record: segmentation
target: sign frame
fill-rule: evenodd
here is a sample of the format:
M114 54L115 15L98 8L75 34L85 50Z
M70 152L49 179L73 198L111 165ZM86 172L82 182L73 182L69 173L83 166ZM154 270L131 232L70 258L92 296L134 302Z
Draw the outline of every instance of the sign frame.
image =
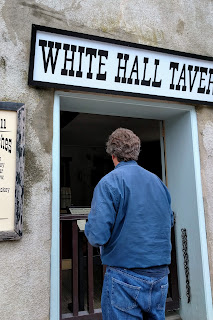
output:
M18 240L22 237L23 215L24 186L24 173L25 151L25 106L23 103L7 102L0 102L0 111L15 111L17 119L16 138L16 164L15 182L14 180L15 188L15 195L14 202L15 200L14 219L14 226L13 230L3 231L2 232L0 228L0 241L14 240Z
M70 90L92 92L115 95L137 97L141 97L147 99L154 99L166 101L172 101L185 103L190 104L209 105L213 106L213 94L212 96L212 100L208 101L204 99L200 99L181 98L181 95L177 97L178 96L157 95L155 89L154 94L150 93L139 93L122 90L116 90L94 87L72 84L66 84L53 82L43 81L34 80L35 56L36 45L36 41L37 31L45 32L58 35L67 36L88 40L92 40L100 43L101 42L107 44L113 44L121 46L125 46L127 48L139 49L149 51L147 52L166 54L179 58L181 57L195 59L201 63L203 61L211 62L213 61L213 57L211 57L172 50L140 44L107 38L92 35L81 33L42 26L33 24L32 27L31 46L30 57L29 71L28 78L28 84L31 86L60 89L61 90ZM210 82L212 85L213 77L213 69L210 69L209 70L210 75L209 78L209 89L210 87ZM200 88L203 74L200 70ZM193 81L193 77L190 70L190 76ZM173 72L176 71L174 67ZM213 62L211 67L213 68ZM183 88L182 91L186 91ZM181 72L180 79L182 75Z

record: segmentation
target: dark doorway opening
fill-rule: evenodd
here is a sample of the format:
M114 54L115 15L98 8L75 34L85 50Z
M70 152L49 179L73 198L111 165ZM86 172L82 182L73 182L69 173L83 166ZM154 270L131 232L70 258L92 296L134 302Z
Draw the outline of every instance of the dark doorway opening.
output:
M116 128L123 127L133 130L141 139L141 151L138 163L146 169L156 174L162 179L162 166L160 136L160 121L143 119L80 113L61 111L61 201L60 205L61 209L61 314L65 314L70 313L71 318L76 316L76 311L78 317L83 316L87 314L94 313L94 319L100 317L101 309L100 305L103 276L103 268L101 264L99 253L96 248L91 249L93 265L92 272L93 291L92 295L93 303L90 296L87 291L90 282L88 274L89 264L89 253L86 239L83 232L83 228L80 223L76 224L78 248L73 247L74 238L73 237L73 218L72 214L69 221L70 208L89 209L91 202L94 188L100 179L114 168L110 157L105 150L105 145L108 137ZM177 308L178 304L177 294L173 292L170 285L170 290L168 297L167 309L171 310ZM78 279L76 283L78 298L75 307L75 277L73 274L74 251L78 256L78 271ZM173 288L177 287L176 261L174 261L174 271L171 271L170 284L173 282ZM175 260L175 254L173 254L173 260Z
M67 203L77 206L90 206L91 201L94 188L100 179L106 174L113 169L113 164L109 155L106 154L105 148L105 144L108 137L117 127L125 127L132 130L141 138L142 146L138 163L142 166L156 174L161 178L162 176L161 161L160 138L160 122L156 120L146 120L142 119L108 116L67 112L61 112L61 188L70 188L71 190L71 203ZM62 195L61 207L65 206Z

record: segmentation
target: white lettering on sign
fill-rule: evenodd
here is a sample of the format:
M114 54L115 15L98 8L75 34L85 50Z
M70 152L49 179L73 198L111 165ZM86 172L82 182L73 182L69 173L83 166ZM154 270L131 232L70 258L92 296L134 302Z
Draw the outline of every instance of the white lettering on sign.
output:
M79 35L79 37L72 33L60 31L56 33L49 28L42 27L41 31L37 25L34 30L36 39L32 44L33 65L30 66L29 80L29 84L34 85L48 86L58 88L86 88L89 90L107 90L111 92L119 92L132 95L137 95L168 98L180 100L188 100L198 102L206 102L213 105L213 59L205 57L172 52L161 49L153 48L131 44L123 43L113 40L94 37L88 38L88 35Z

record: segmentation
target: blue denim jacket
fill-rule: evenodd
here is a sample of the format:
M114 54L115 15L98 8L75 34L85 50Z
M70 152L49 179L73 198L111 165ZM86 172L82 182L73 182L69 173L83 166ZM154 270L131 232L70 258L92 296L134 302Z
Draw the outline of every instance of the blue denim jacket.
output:
M173 224L173 214L171 208L171 199L168 190L161 180L155 175L141 167L135 161L119 162L114 170L102 178L95 188L92 202L91 209L85 229L85 234L89 242L94 246L102 246L101 251L101 255L102 263L111 266L127 268L146 268L170 264L171 246L171 227Z

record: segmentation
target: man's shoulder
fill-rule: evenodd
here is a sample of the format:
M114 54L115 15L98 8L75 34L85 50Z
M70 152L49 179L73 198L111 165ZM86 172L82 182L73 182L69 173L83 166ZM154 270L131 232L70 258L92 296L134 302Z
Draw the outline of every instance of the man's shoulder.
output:
M111 171L101 178L97 185L99 187L101 187L109 189L113 189L117 188L120 183L124 178L125 181L125 167L123 170L123 167L118 167L120 168L115 168Z
M125 166L121 166L117 168L114 169L108 173L100 180L98 184L102 184L102 185L106 184L110 184L114 182L122 179L125 178L126 175L130 175L134 174L143 176L143 179L147 179L151 181L155 180L158 183L162 185L164 185L160 178L155 174L149 171L136 163L136 165Z
M111 171L104 176L103 176L99 182L99 183L104 184L110 183L110 182L114 180L118 173L116 173L116 170L113 170Z
M115 174L115 171L113 170L107 174L103 177L102 177L96 186L95 189L96 192L100 191L106 193L106 194L110 194L114 196L118 187L118 180Z

